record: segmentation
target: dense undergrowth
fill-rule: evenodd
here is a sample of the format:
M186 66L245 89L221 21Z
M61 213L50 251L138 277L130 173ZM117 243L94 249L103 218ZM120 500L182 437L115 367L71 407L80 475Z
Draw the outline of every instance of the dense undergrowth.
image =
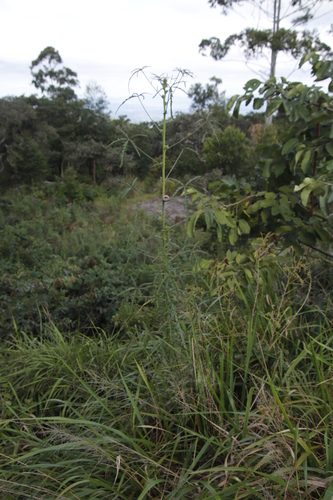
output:
M269 113L279 110L285 120L278 135L269 135L260 160L246 181L214 170L215 182L206 184L201 179L177 184L169 177L177 162L169 164L166 128L168 106L184 75L181 71L171 78L157 77L156 94L163 98L163 123L155 125L162 138L162 155L155 165L163 175L161 183L155 170L142 181L129 180L125 192L114 176L107 188L80 182L74 169L68 168L61 182L7 191L0 199L0 300L1 355L0 360L0 498L5 500L44 499L232 499L331 499L333 495L333 436L332 253L332 194L331 97L312 87L270 79L259 92L265 96L254 100L258 108L269 98ZM186 197L187 219L171 225L166 219L166 205L177 191L177 185ZM144 197L159 197L163 215L153 220L138 206L140 187ZM332 65L310 54L317 79L332 78ZM253 79L245 85L245 96L233 98L236 115L241 101L250 102L261 83Z
M330 498L333 481L332 368L332 307L329 295L329 267L324 261L288 256L275 264L279 270L269 289L261 285L260 258L247 288L225 289L218 276L193 270L203 251L189 243L181 231L168 244L168 268L163 271L159 254L161 246L159 222L153 222L138 210L135 199L125 201L100 189L92 200L84 199L69 206L57 195L36 190L27 194L9 194L2 198L2 283L1 319L3 336L0 361L1 415L0 499L65 499L120 498L124 499L287 498ZM103 290L105 314L98 301L103 301Z
M154 271L153 256L159 243L152 235L147 219L130 205L120 207L121 196L101 189L89 190L90 197L72 201L60 196L57 188L53 186L47 190L35 189L25 194L15 190L1 198L0 224L1 232L0 252L1 264L0 295L1 304L0 325L2 338L13 331L13 318L18 329L28 333L39 334L40 323L55 322L62 331L87 330L94 324L112 330L114 323L113 319L129 290L139 290L139 285L152 283ZM143 299L136 296L138 301Z

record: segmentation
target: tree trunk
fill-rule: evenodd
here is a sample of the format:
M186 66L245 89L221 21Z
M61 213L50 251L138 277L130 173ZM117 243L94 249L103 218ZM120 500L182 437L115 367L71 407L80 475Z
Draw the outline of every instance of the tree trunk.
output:
M276 71L276 66L277 56L278 52L274 46L274 42L275 36L279 29L281 12L281 0L274 0L273 24L273 29L271 55L270 74L270 78L275 77ZM272 115L266 117L265 121L266 125L270 125L272 122Z

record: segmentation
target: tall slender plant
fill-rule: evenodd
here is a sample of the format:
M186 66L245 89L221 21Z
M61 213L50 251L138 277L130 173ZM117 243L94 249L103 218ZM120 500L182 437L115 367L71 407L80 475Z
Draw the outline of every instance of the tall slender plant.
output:
M151 76L147 75L146 68L136 69L131 76L130 83L134 76L142 76L146 79L153 91L153 98L159 95L162 99L162 122L158 123L152 118L143 102L144 94L133 93L123 104L130 99L137 98L154 126L155 126L161 135L162 139L162 152L161 171L162 193L162 246L163 270L166 271L167 265L167 239L168 229L166 219L166 203L170 200L166 192L166 182L178 160L172 166L168 173L166 170L167 156L167 151L174 145L168 145L166 137L167 131L167 122L169 118L173 118L173 101L174 93L178 90L185 92L186 84L186 77L191 77L192 75L188 70L178 69L174 70L171 75L165 74L160 75L152 74ZM139 155L143 154L147 156L153 161L155 160L150 157L144 151L136 149ZM197 126L200 128L200 124Z

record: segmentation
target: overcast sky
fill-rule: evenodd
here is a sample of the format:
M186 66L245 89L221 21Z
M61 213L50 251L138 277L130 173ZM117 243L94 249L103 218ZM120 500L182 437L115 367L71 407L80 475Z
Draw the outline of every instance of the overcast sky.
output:
M0 36L0 97L8 95L31 95L35 90L31 83L30 64L46 46L52 46L59 51L65 65L77 73L80 83L79 95L83 95L86 84L93 81L103 87L109 99L113 116L121 102L135 92L139 93L151 90L143 79L133 79L128 90L128 81L133 70L145 66L150 66L147 72L159 75L165 73L170 74L174 68L189 69L195 77L188 80L187 88L195 82L207 83L213 75L224 80L220 90L225 90L228 97L241 92L246 81L256 76L245 63L241 51L235 48L225 60L218 62L199 54L198 46L202 39L216 36L222 39L247 27L269 27L266 19L246 3L236 12L232 12L227 16L222 15L220 8L210 8L207 0L73 0L0 0L1 31ZM147 120L139 102L132 99L117 112L135 121ZM315 24L324 40L332 46L332 36L325 35L333 20L329 5L323 10L324 15ZM295 69L295 61L279 55L276 74L287 76ZM160 117L161 103L159 97L152 100L146 98L145 103L154 119ZM175 98L174 109L180 111L189 111L190 101L181 91ZM303 71L292 75L292 79L303 80L309 78ZM260 69L259 63L268 67L269 63L263 60L252 63L252 69Z

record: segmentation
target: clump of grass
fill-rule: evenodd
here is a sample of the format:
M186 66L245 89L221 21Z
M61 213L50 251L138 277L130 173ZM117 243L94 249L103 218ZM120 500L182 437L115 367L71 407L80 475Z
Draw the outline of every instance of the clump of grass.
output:
M304 311L295 311L286 321L285 312L289 299L288 294L281 298L280 310L268 315L266 297L255 288L249 291L242 310L236 295L221 296L213 303L202 288L183 288L168 314L162 315L157 330L133 328L125 338L96 331L93 337L83 335L64 337L56 328L36 340L16 335L11 344L3 349L0 362L1 408L1 458L0 475L1 491L9 498L124 498L178 499L233 498L321 498L330 491L333 476L332 387L331 372L332 368L331 325L324 313L310 324Z

